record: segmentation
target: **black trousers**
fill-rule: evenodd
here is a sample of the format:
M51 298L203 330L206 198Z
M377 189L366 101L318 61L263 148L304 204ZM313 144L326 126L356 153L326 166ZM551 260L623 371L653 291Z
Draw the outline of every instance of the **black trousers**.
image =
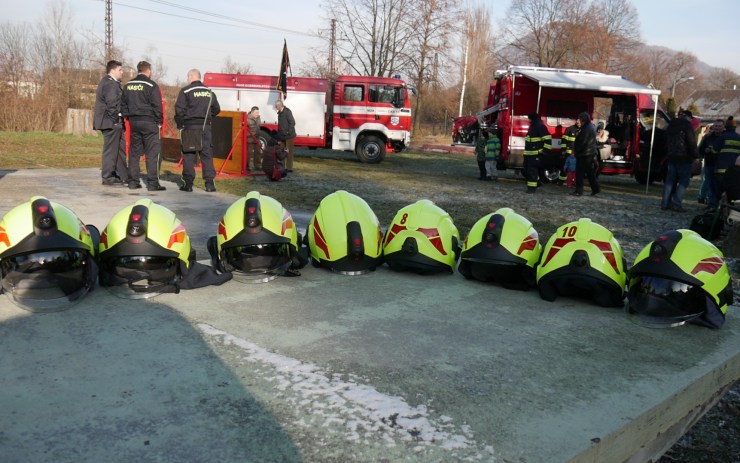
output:
M539 175L539 156L535 155L525 155L523 161L523 168L528 190L533 190L538 187Z
M592 193L597 193L601 190L596 176L596 163L594 158L590 156L586 157L576 157L576 169L575 192L579 193L583 193L584 177L588 177L589 186Z
M199 153L194 152L188 153L183 153L183 169L182 176L186 186L192 186L195 176L195 162L196 154L200 154L202 177L207 183L212 182L216 175L213 162L212 139L211 125L206 125L203 131L202 146L203 150Z
M155 186L159 185L159 162L161 150L161 142L159 128L153 121L130 121L131 131L131 141L129 155L129 175L131 182L138 182L140 177L140 158L144 153L146 156L147 186Z
M112 129L101 130L104 139L102 155L101 174L103 179L113 178L117 175L126 183L129 179L128 170L126 165L125 142L124 134L125 133L123 124L115 124Z

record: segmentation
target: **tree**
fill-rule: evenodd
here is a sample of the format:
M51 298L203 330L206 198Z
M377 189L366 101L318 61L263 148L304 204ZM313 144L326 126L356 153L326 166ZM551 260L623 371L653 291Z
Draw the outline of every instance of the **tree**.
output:
M374 76L389 76L408 67L408 48L414 31L402 26L405 19L413 13L410 8L411 0L327 0L325 6L330 20L336 18L336 51L341 61L345 63L352 72L359 75Z
M415 129L419 127L423 114L425 99L428 87L440 87L439 74L439 57L448 55L449 48L449 37L459 16L455 3L451 0L412 0L412 10L414 14L409 16L407 25L402 26L414 31L411 35L408 50L409 73L413 76L413 84L416 89L416 103L414 123Z
M467 36L470 46L470 52L468 60L468 74L469 84L465 99L463 103L464 113L472 113L477 112L485 105L490 85L494 77L495 71L495 62L493 33L490 13L488 9L479 4L468 11L468 23Z
M585 2L581 0L513 0L501 25L504 46L502 58L505 62L512 58L523 61L514 64L525 64L548 67L558 67L583 44L579 29L575 26L583 16ZM575 16L576 20L571 19Z
M233 61L231 57L227 56L225 62L221 68L221 73L234 74L252 74L253 72L251 65L247 64L243 64Z

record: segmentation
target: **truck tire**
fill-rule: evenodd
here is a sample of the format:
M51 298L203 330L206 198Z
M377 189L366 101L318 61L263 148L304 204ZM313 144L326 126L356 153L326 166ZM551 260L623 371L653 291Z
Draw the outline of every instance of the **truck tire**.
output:
M263 153L266 148L267 144L267 140L271 137L271 134L267 131L263 129L257 134L257 136L258 140Z
M374 164L379 163L384 159L386 152L385 144L379 137L372 135L367 135L361 137L358 141L355 149L355 153L357 157L361 162Z

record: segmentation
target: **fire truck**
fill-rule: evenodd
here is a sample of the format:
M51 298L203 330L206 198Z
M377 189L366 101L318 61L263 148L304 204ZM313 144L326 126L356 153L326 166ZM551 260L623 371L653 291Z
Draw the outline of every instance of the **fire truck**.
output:
M400 151L409 145L411 134L411 107L406 84L401 79L376 77L340 76L332 81L323 78L293 77L287 78L287 96L284 103L294 114L296 135L295 146L353 151L362 163L380 163L388 151ZM249 112L252 106L259 106L262 123L260 134L247 134L256 137L264 145L268 137L277 132L278 120L274 104L282 97L277 88L277 76L271 76L213 73L205 73L204 84L211 88L217 96L221 109L227 111Z
M523 163L524 139L529 128L528 113L537 112L552 136L552 150L541 158L541 167L549 179L557 178L563 165L564 153L561 149L561 138L566 128L574 124L579 113L585 112L602 121L609 134L607 140L600 145L601 174L611 175L622 174L633 175L640 184L663 179L665 152L665 132L670 119L656 102L660 91L629 80L624 77L583 70L511 66L504 70L498 71L490 88L487 106L477 116L483 128L497 128L502 138L502 153L499 168L522 169Z

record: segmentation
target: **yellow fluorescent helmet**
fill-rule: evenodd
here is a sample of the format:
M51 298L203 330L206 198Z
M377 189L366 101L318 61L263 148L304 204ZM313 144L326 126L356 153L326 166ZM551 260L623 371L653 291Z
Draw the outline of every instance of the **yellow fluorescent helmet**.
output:
M95 256L98 233L94 226L86 226L69 208L40 196L34 196L28 201L13 208L0 220L0 276L2 280L0 291L8 296L12 302L24 309L35 312L48 312L64 310L79 300L94 288L98 272Z
M383 247L384 259L391 269L402 271L409 270L421 273L431 273L443 271L453 273L460 252L459 245L460 237L451 217L446 212L431 201L424 199L400 209L396 214L386 232Z
M680 326L688 322L712 328L719 328L723 325L728 307L734 301L730 273L721 250L692 230L680 229L663 234L642 249L629 272L627 302L628 313L637 315L637 321L645 326L658 327Z
M467 279L497 282L506 288L524 290L535 286L535 267L539 261L542 250L538 234L529 220L515 212L510 208L502 208L481 218L474 224L465 240L458 270Z
M543 250L540 264L537 269L537 283L540 295L544 300L553 301L559 295L575 297L589 297L602 306L619 306L623 303L626 279L623 253L620 245L609 230L587 218L582 218L577 221L571 222L558 228L548 241Z
M300 237L291 214L277 200L256 191L251 191L231 204L219 223L217 236L209 239L208 246L214 268L225 273L232 273L235 280L242 282L256 283L269 281L280 275L284 275L289 268L298 268L305 265L305 256L299 256Z
M343 190L339 190L324 197L310 220L306 233L310 256L315 266L322 266L339 273L353 275L365 273L373 270L383 262L382 249L382 232L378 219L368 204L360 197Z
M101 234L99 252L101 286L106 286L116 295L129 298L147 298L166 292L179 292L179 283L182 278L182 265L186 270L193 259L190 240L185 227L172 211L147 198L139 200L115 214Z

